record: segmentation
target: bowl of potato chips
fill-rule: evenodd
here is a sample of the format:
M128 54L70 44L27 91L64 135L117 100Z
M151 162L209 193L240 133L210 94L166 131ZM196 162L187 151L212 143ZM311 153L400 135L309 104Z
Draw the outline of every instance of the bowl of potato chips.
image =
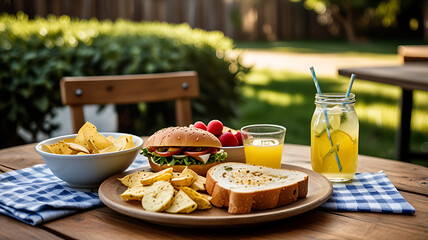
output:
M137 156L143 144L143 140L139 137L131 134L108 132L97 132L94 125L86 123L79 131L78 134L74 134L57 137L45 140L36 145L35 149L41 156L54 175L73 187L84 188L96 188L106 179L111 176L127 169L133 162Z

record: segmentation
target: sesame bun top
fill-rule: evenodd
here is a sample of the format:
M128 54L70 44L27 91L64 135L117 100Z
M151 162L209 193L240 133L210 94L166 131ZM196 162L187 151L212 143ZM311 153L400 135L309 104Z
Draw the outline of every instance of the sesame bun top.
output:
M146 142L145 147L166 147L170 146L191 147L211 147L220 148L222 147L221 143L216 136L207 131L198 128L192 127L168 127L160 130L154 133Z

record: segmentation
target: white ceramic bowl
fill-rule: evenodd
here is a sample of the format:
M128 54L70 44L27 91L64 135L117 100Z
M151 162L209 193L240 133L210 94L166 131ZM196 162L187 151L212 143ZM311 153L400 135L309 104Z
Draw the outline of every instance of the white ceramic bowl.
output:
M139 136L132 135L132 139L135 143L135 147L126 150L110 153L93 154L83 155L66 155L54 154L46 151L46 147L43 146L56 143L65 138L75 138L77 134L71 134L45 140L36 145L35 149L43 158L43 159L55 176L66 182L69 186L80 188L96 188L107 178L117 173L124 171L132 164L142 147L143 141ZM131 134L107 132L101 132L99 133L105 136L113 136L115 139L123 135L131 135Z
M228 155L226 159L225 158L225 162L239 162L244 163L246 162L245 157L244 147L242 146L237 146L235 147L222 147L222 148Z

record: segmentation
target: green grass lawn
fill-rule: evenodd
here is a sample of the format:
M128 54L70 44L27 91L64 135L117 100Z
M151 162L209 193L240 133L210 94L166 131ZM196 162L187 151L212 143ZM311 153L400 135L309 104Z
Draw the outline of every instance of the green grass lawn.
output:
M241 115L229 124L234 128L239 128L247 124L264 123L280 124L287 128L286 143L310 145L310 121L315 108L314 101L315 87L309 72L305 74L284 71L260 69L254 69L245 79L245 85L242 89L244 100L240 107ZM365 81L355 80L352 91L356 96L357 101L355 108L359 118L360 126L359 153L365 155L394 159L396 150L396 135L399 124L399 116L400 112L399 103L401 92L399 87ZM415 91L412 121L411 150L428 152L428 92L420 91ZM318 77L323 92L346 92L349 81L346 77L331 78L327 77ZM413 163L428 166L428 160L412 160ZM369 53L375 55L376 51ZM351 51L342 50L346 53ZM363 53L368 54L368 50Z
M397 47L400 45L426 45L427 43L420 40L404 39L402 40L376 40L365 42L366 43L355 44L340 40L303 40L289 41L267 42L236 42L236 48L240 49L261 50L266 50L275 52L306 53L328 53L362 55L366 54L375 57L384 57L384 55L395 55L397 52Z

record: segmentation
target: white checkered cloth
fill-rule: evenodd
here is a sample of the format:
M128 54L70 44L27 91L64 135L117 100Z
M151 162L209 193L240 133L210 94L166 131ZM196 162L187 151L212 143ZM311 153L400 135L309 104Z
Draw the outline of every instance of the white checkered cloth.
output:
M388 213L411 214L415 214L415 208L408 203L400 194L388 178L383 172L375 173L367 173L356 174L352 182L348 183L333 183L333 193L331 198L322 205L323 208L340 211L376 212Z
M87 209L103 205L98 196L97 189L90 190L74 189L70 187L64 182L55 176L45 164L40 164L27 168L0 174L0 213L13 217L23 222L34 226L39 224L71 214L83 209ZM134 162L127 170L148 164L146 158L139 154Z

